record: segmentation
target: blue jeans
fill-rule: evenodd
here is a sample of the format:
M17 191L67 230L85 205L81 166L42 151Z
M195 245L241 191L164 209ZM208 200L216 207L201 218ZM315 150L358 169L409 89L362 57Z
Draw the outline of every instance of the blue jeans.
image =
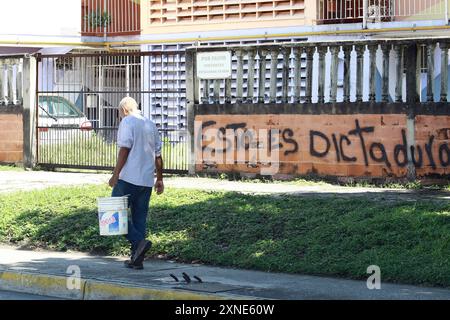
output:
M146 222L148 213L150 197L152 191L151 187L138 186L119 179L118 182L114 187L112 191L112 197L128 196L128 204L131 211L131 221L128 222L128 234L125 236L131 245L131 254L133 255L140 241L146 238Z

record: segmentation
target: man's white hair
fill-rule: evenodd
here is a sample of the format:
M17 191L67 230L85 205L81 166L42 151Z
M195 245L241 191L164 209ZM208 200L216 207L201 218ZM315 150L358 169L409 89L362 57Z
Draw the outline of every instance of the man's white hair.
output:
M138 105L135 99L131 97L126 97L122 99L119 104L119 108L123 108L128 114L139 113Z

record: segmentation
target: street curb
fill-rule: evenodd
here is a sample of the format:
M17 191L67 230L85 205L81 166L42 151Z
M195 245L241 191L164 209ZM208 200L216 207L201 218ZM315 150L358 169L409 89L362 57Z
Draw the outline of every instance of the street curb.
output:
M205 293L167 288L163 288L155 286L150 287L139 287L131 284L121 283L116 283L87 279L80 279L80 289L69 290L67 287L67 277L54 275L8 271L0 271L0 290L6 290L52 297L59 298L79 300L100 300L104 299L113 300L233 300L237 299L254 300L260 300L256 297L242 296L227 294L223 294Z
M42 274L38 274L4 271L0 273L0 289L5 290L34 294L54 297L59 298L83 300L83 292L80 290L67 290L67 278L59 276L51 276ZM81 279L80 284L81 289L85 286L85 280Z

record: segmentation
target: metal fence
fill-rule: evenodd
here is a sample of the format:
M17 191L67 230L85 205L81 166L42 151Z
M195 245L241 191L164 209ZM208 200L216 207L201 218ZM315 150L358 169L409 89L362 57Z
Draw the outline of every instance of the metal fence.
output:
M368 22L394 21L409 20L444 20L448 19L448 0L318 0L318 20L322 23L334 23L357 22L363 21L365 15Z
M139 34L141 29L140 24L140 0L82 0L82 19L81 23L82 35L94 35L98 36L103 35L109 35L111 36L118 35Z
M116 162L117 150L116 142L119 119L117 106L123 97L130 96L137 101L143 114L155 122L160 132L163 143L162 155L165 162L165 172L183 172L187 170L187 162L184 97L185 91L178 86L177 77L179 73L176 62L181 59L180 52L142 52L52 55L43 55L38 57L38 121L37 125L38 139L38 164L42 166L55 167L99 169L112 169Z

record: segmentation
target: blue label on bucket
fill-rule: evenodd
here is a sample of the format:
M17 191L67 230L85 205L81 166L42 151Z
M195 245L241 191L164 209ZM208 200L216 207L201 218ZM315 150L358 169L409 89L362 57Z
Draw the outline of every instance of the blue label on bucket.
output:
M120 213L116 212L112 215L112 223L109 224L109 232L113 233L114 232L119 232L119 214Z
M115 212L112 214L109 212L104 212L106 213L101 213L100 220L100 224L101 228L107 227L108 229L108 233L115 233L119 232L119 212Z

